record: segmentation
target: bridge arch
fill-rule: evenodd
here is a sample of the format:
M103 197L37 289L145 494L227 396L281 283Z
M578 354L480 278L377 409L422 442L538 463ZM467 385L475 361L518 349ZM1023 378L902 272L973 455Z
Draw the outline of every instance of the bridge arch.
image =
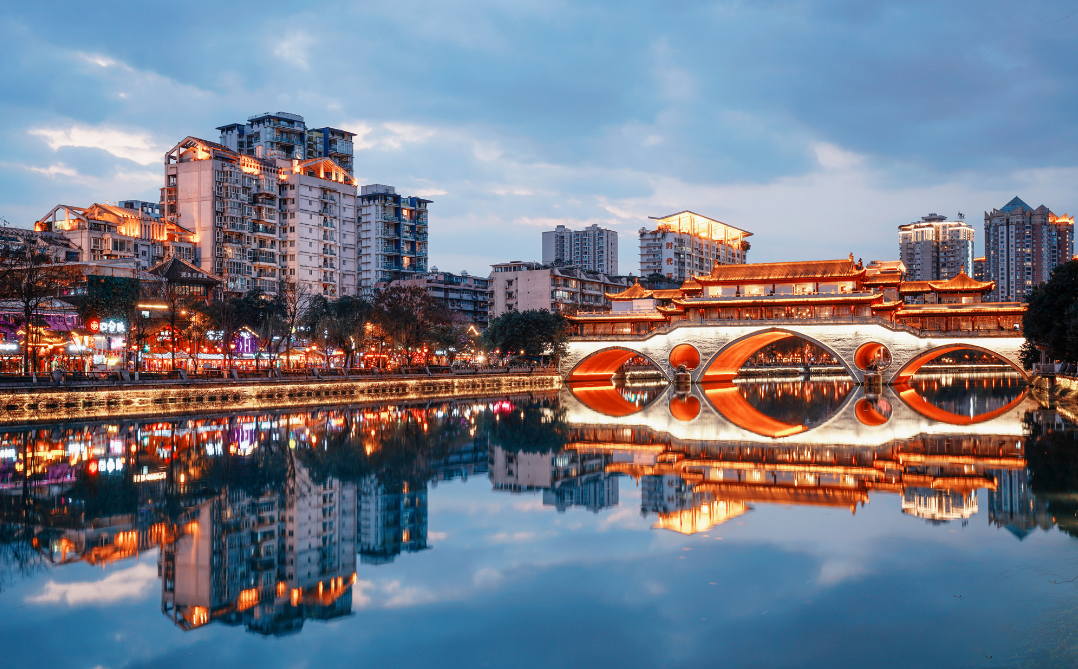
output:
M1028 396L1028 388L1019 394L1017 398L1002 407L985 413L970 417L953 413L928 402L911 386L907 383L894 385L895 392L904 403L917 413L936 422L954 425L972 425L988 421L1007 413L1021 404Z
M665 378L667 375L665 369L651 357L639 351L618 346L614 346L601 349L590 354L575 365L566 378L567 381L609 381L620 366L633 357L644 357L655 366Z
M722 382L733 381L741 367L747 360L764 347L776 342L793 337L797 337L806 340L822 349L843 365L849 375L855 379L859 377L844 358L834 350L813 337L791 330L776 328L768 328L745 335L730 342L720 350L708 361L698 379L699 382Z
M1024 379L1028 379L1028 374L1017 362L991 349L973 344L963 343L959 344L950 344L931 348L916 355L897 370L891 380L894 385L903 384L909 381L922 366L944 354L960 350L974 350L989 354L1007 364L1017 371Z

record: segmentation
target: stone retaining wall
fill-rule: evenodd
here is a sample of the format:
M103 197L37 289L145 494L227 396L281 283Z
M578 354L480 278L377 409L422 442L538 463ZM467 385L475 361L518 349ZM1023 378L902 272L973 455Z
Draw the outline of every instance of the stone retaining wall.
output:
M156 416L260 410L278 410L290 408L424 399L490 396L559 389L561 385L560 375L500 375L452 377L423 377L376 380L295 380L143 385L72 388L57 387L0 391L0 424L54 422L121 417Z

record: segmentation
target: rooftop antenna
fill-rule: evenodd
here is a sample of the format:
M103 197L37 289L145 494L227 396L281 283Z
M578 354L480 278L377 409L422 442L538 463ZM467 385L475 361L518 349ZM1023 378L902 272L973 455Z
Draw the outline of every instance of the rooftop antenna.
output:
M964 215L962 212L958 212L957 216L958 220L963 221L964 221L965 216Z

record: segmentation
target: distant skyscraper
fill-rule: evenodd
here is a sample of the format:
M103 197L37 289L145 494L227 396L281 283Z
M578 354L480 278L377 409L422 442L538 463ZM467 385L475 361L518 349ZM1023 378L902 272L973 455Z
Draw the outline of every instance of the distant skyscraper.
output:
M583 269L615 275L618 273L618 233L613 230L605 229L594 224L582 230L571 230L563 225L558 225L554 231L543 232L543 263L547 264L558 261L577 266Z
M933 213L922 217L922 221L899 226L900 244L900 257L907 269L907 281L921 281L952 278L963 270L968 274L974 271L974 243L976 234L974 228L963 221L947 221L945 216Z
M986 280L996 281L996 288L987 298L992 301L1023 301L1032 288L1048 280L1054 268L1072 259L1073 249L1074 217L1065 214L1059 217L1042 204L1035 210L1016 196L1002 208L985 214L985 236Z

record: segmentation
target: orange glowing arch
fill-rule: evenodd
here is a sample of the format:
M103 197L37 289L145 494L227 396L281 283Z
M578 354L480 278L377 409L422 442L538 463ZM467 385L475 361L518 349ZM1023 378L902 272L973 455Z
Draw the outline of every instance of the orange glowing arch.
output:
M675 396L671 399L669 407L672 415L677 419L681 421L690 421L694 419L699 415L700 409L700 402L696 397L690 396L683 397Z
M861 345L855 353L854 360L856 366L862 370L868 370L871 365L876 359L881 351L887 351L886 347L882 344L875 342L870 342Z
M985 422L1007 413L1022 403L1028 395L1028 390L1024 390L1017 398L1001 408L972 417L962 416L945 410L930 403L918 394L916 390L906 383L894 385L894 389L901 399L912 409L923 416L935 421L953 425L970 425Z
M855 406L855 415L859 422L867 426L873 427L883 425L888 421L889 417L884 415L866 398L861 398Z
M700 360L700 353L695 347L689 344L679 344L672 349L669 358L671 366L676 370L680 365L684 364L687 370L692 370L699 366Z
M968 344L954 344L942 346L923 352L908 362L900 369L896 373L891 381L893 385L903 384L909 381L923 365L942 355L959 350L976 350L989 354L1014 368L1025 380L1029 377L1021 366L993 351L979 346Z
M706 397L723 416L739 427L760 435L775 438L793 435L807 430L806 426L788 424L770 417L757 410L743 397L734 384L726 382L704 384L703 390Z
M650 357L636 351L618 347L611 347L596 352L585 358L576 365L567 377L566 381L608 381L623 363L634 357L638 356L645 357L654 364ZM655 366L662 371L662 367L656 364Z
M792 337L798 337L810 342L826 351L843 365L851 376L854 376L845 360L829 347L814 339L800 333L772 328L747 335L728 344L716 354L699 379L700 382L727 382L733 380L744 363L761 349L773 343Z
M612 382L608 380L597 382L580 382L567 384L569 391L586 406L595 411L611 417L621 417L641 411L643 407L630 402L621 395Z

